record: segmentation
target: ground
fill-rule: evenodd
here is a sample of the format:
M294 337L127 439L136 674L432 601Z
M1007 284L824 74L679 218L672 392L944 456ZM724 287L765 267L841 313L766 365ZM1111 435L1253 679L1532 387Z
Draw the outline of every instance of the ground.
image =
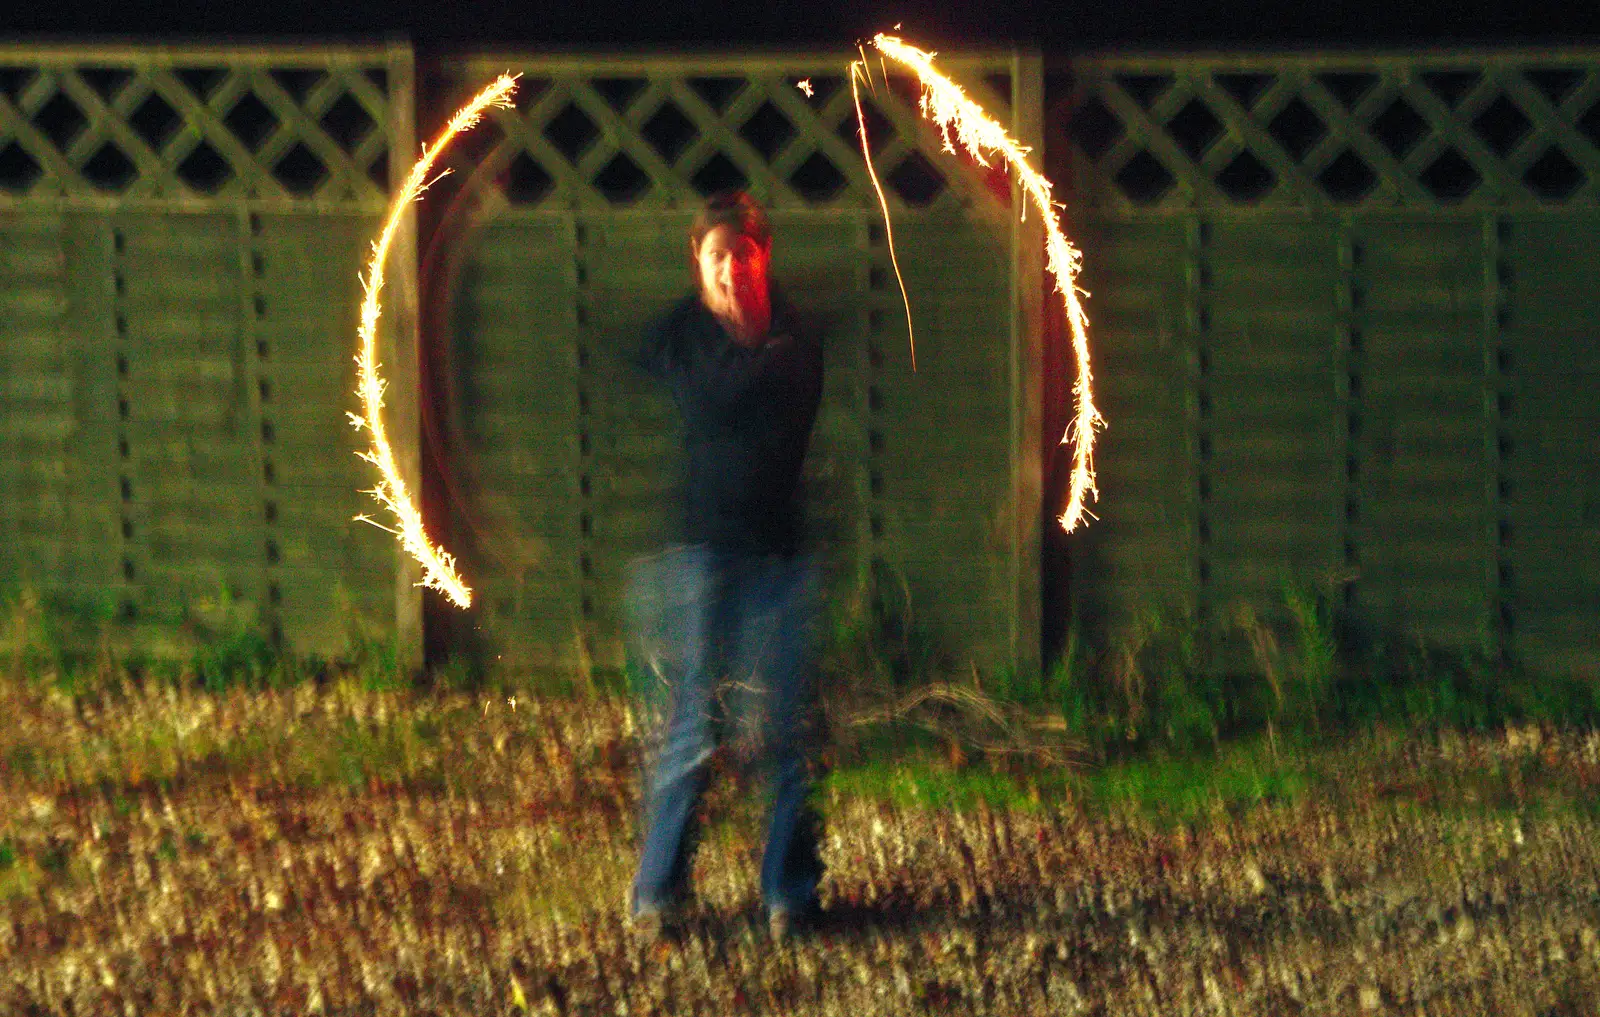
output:
M628 929L622 903L636 857L637 736L625 705L364 692L343 683L221 695L153 688L75 705L65 698L13 701L0 752L0 1005L5 1014L916 1014L920 1013L1593 1015L1600 992L1600 861L1593 791L1600 783L1600 734L1516 728L1467 736L1377 734L1277 764L1299 776L1268 796L1216 787L1181 807L1130 768L1117 781L1035 776L1039 794L957 804L947 796L959 780L907 764L898 783L834 777L824 796L827 919L810 937L774 946L758 914L759 804L723 780L706 800L707 831L695 865L695 900L678 935L652 945Z

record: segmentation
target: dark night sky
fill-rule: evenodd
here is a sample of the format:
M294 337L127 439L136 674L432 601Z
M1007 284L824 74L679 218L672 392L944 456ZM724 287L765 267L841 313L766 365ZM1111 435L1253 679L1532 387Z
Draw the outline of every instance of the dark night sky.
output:
M607 3L595 0L550 4L497 0L279 0L270 3L175 0L160 4L98 0L12 0L0 4L0 38L75 41L109 37L171 40L245 38L256 40L325 39L370 40L398 32L425 50L514 45L537 48L844 47L901 21L905 37L946 51L964 44L1033 44L1054 51L1312 47L1403 48L1478 45L1600 44L1600 2L1589 0L1298 0L1234 3L1219 0L1113 0L1105 2L983 4L974 0L838 1L747 6L701 0Z

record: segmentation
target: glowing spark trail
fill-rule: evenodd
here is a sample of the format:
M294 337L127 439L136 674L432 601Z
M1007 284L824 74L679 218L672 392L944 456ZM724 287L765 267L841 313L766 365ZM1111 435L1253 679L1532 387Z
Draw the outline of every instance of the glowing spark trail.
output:
M922 86L921 112L941 129L945 150L954 154L958 142L982 166L989 167L985 152L999 153L1017 176L1025 193L1041 214L1047 233L1047 266L1063 299L1072 336L1078 375L1074 388L1076 411L1060 442L1074 445L1074 463L1068 505L1058 520L1067 533L1075 529L1085 517L1095 518L1086 508L1086 501L1097 498L1092 454L1095 428L1106 423L1093 405L1086 316L1079 298L1088 294L1075 284L1083 256L1063 235L1055 209L1065 207L1050 200L1051 183L1028 164L1025 157L1032 150L1014 140L954 83L933 68L932 53L915 48L896 37L878 33L871 42L881 53L913 70ZM872 166L856 79L868 75L864 51L861 59L850 64L852 88L855 96L863 153L888 224L888 206ZM887 235L893 259L892 232ZM911 311L907 300L908 330Z
M471 604L471 592L456 573L452 556L430 542L423 528L421 514L412 501L401 478L381 417L382 398L386 385L379 377L376 350L376 333L379 317L384 263L406 207L433 182L425 180L436 159L453 137L475 125L489 107L511 108L509 97L515 87L516 77L503 74L456 113L439 137L430 145L410 171L399 194L394 198L362 279L364 294L359 331L362 352L355 358L359 369L359 389L365 415L348 414L354 427L372 432L372 450L355 453L378 468L380 475L378 486L368 492L397 517L398 527L387 527L363 514L355 517L399 536L402 546L424 567L422 586L440 591L459 607L466 608Z
M887 242L892 263L907 311L908 337L910 344L912 370L916 370L914 335L908 297L899 267L892 234L892 224L889 214L886 198L872 162L864 115L861 104L857 77L866 77L870 88L871 80L865 69L865 56L863 51L862 59L851 63L850 68L852 93L858 118L858 131L870 180L879 199L884 216Z

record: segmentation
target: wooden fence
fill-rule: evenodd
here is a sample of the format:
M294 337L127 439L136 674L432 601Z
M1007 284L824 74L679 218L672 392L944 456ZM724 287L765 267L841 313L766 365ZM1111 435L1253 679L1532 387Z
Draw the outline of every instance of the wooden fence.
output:
M157 641L186 615L220 625L226 604L270 636L307 653L343 649L351 629L399 640L403 655L415 660L422 644L416 575L388 535L350 520L369 505L372 482L345 414L354 405L357 269L387 202L391 179L414 149L410 48L0 47L0 359L0 576L106 607ZM383 369L391 384L387 413L413 484L417 478L414 254L409 230L400 245L388 301Z
M1123 57L1075 61L1059 78L1046 120L1051 173L1066 188L1086 261L1108 419L1102 454L1102 518L1074 548L1074 610L1103 620L1156 601L1215 616L1237 600L1281 600L1282 582L1326 587L1372 630L1512 653L1541 667L1594 669L1600 660L1600 358L1595 226L1600 225L1600 53L1590 50L1429 54Z
M450 351L431 404L449 409L437 428L453 469L436 502L483 593L482 608L458 619L442 643L478 639L485 660L518 669L613 670L622 664L621 583L627 562L675 538L681 448L669 399L628 365L646 323L692 287L686 230L704 195L725 187L746 187L771 212L775 278L824 332L824 397L807 465L808 503L836 605L886 596L911 607L957 665L1038 667L1038 394L1040 265L1037 216L1025 224L1010 213L1011 191L968 162L942 154L939 134L918 114L916 87L896 77L863 96L915 317L919 370L911 372L905 318L876 199L857 147L853 98L842 73L850 53L723 57L477 56L446 61L428 81L429 121L439 122L483 81L508 68L522 75L516 110L496 113L457 153L457 190L441 194L423 265L430 349ZM1039 60L1018 53L951 59L948 68L1025 140L1038 144Z
M426 615L441 647L476 642L485 659L521 671L590 672L618 666L622 567L670 537L678 439L666 399L625 367L642 324L690 285L684 232L701 194L744 185L772 209L777 279L825 326L827 375L807 484L836 604L853 597L908 602L954 666L1039 666L1042 532L1060 497L1069 369L1042 273L1037 217L1019 221L1010 183L941 148L904 79L864 96L918 330L915 374L881 220L855 141L845 53L700 56L453 55L415 75L410 48L48 48L0 47L0 577L96 599L140 623L226 594L294 649L331 653L354 627L397 636L405 660L419 659ZM939 61L1026 143L1040 147L1084 259L1102 410L1099 521L1066 539L1073 618L1112 627L1153 605L1219 618L1236 604L1281 601L1284 584L1323 585L1373 630L1503 651L1547 668L1592 670L1600 660L1600 399L1593 227L1600 224L1600 52L1078 57L1045 74L1036 54L944 54ZM475 129L449 156L456 170L421 205L420 247L408 228L391 267L382 362L405 472L481 596L472 613L425 603L391 537L350 519L369 508L370 467L355 458L354 333L360 261L421 126L430 131L470 92L505 68L523 73L517 105Z

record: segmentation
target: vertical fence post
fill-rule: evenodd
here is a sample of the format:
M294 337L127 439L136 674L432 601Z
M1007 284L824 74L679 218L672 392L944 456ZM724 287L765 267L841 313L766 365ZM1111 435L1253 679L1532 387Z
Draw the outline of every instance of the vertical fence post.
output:
M387 274L391 301L388 334L393 338L387 372L392 402L386 407L395 442L397 464L408 490L419 500L421 494L418 258L415 204L405 211L391 256ZM416 99L414 54L409 43L395 42L388 47L388 70L393 137L389 152L389 179L391 195L397 194L418 151L415 116ZM396 626L397 666L411 674L423 665L421 566L401 549L396 550Z
M1012 555L1014 605L1011 622L1011 652L1018 677L1035 674L1041 666L1041 525L1054 525L1043 520L1040 419L1042 410L1044 227L1041 216L1026 206L1027 198L1015 173L1012 184L1012 229L1012 323L1011 398L1013 526ZM1036 163L1042 165L1043 139L1043 77L1041 53L1032 50L1012 52L1012 90L1013 132L1018 141L1032 149Z

